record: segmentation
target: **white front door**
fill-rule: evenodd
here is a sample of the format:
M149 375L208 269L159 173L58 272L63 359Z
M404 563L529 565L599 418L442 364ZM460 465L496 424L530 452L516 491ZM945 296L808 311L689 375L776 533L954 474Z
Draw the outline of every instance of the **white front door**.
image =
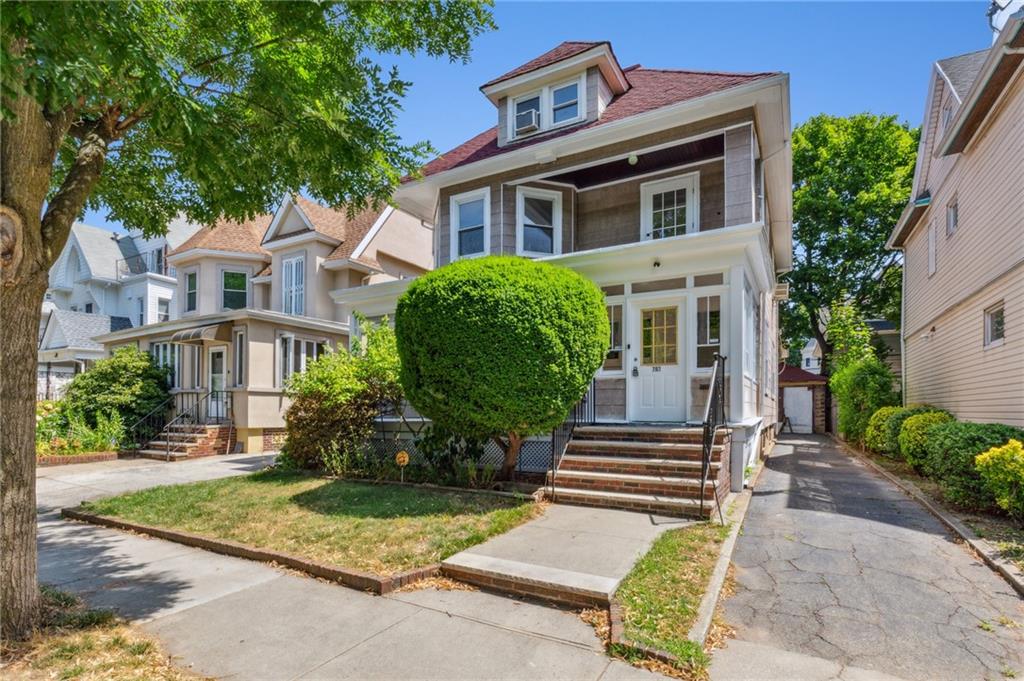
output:
M630 421L685 421L683 340L685 336L683 332L684 306L680 296L631 302L629 356L630 367L627 379L630 383L628 393Z
M226 406L227 396L225 391L226 381L226 351L224 347L216 347L209 350L209 387L211 391L209 409L209 419L223 419L226 415Z

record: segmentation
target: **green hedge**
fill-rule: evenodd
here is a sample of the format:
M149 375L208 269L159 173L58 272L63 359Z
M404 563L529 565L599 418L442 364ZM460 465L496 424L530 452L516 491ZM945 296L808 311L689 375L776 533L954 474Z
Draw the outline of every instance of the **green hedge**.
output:
M904 407L894 406L885 406L875 411L869 419L865 434L865 446L870 450L882 454L891 455L889 450L887 437L888 427L888 422L897 414L907 411Z
M1006 445L995 447L977 456L974 463L987 488L992 492L999 507L1018 520L1024 520L1024 448L1020 440L1011 439Z
M873 354L851 362L835 373L830 379L829 385L838 402L838 430L848 440L858 443L863 442L871 416L881 407L897 405L899 399L893 388L894 376L889 368Z
M905 461L919 471L923 470L927 454L927 445L930 439L930 434L933 427L953 420L952 415L944 411L929 411L909 416L905 419L899 432L898 441L899 452Z
M1000 447L1011 439L1024 440L1024 430L1001 424L984 424L960 422L950 422L937 425L928 432L927 457L924 467L924 472L938 481L947 500L959 506L970 509L993 509L996 505L996 497L992 489L988 486L975 464L975 458L993 447Z

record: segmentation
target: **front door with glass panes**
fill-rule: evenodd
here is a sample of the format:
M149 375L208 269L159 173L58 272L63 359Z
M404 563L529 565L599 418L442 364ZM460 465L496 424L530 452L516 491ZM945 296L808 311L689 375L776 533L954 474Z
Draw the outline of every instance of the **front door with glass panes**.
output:
M698 231L699 204L698 199L698 175L691 174L683 176L643 184L641 190L642 195L641 236L642 240L668 238Z
M227 395L225 391L226 383L226 349L222 346L209 349L209 384L210 392L208 414L210 420L220 420L225 418L227 414Z
M630 369L626 380L630 382L629 391L630 419L634 421L683 421L685 413L684 402L684 335L683 331L684 305L681 297L635 300L631 304L629 354Z

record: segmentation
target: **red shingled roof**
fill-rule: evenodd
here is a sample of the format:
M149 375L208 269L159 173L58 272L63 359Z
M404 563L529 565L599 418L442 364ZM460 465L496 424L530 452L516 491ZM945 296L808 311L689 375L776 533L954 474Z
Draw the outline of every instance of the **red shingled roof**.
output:
M806 384L808 383L823 384L827 383L827 378L823 376L806 371L798 367L782 364L780 364L779 385L790 384Z
M600 119L500 147L497 144L497 126L490 128L425 165L422 172L426 177L552 139L707 95L758 80L778 75L778 72L740 73L650 69L636 67L626 70L625 74L631 86L627 92L614 98L605 109Z
M492 80L481 86L482 89L512 78L544 67L571 57L603 44L610 44L606 41L589 42L565 41L551 50Z

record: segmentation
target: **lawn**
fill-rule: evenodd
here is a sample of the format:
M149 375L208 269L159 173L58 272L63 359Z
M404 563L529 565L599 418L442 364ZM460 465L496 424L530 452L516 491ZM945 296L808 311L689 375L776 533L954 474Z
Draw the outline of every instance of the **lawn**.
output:
M713 522L703 522L663 533L619 586L616 596L621 604L625 637L635 642L670 652L680 659L684 672L701 677L709 661L701 646L686 638L696 618L697 611L720 553L721 546L731 529Z
M70 679L123 681L145 679L168 681L183 681L197 678L171 666L157 644L133 627L119 620L109 611L89 610L74 596L43 586L42 592L43 620L41 629L31 640L20 643L4 642L2 649L3 671L5 678L30 679Z
M212 481L154 488L85 504L83 510L128 521L239 542L261 548L280 551L324 563L369 572L384 576L437 562L453 554L513 528L540 513L540 507L530 499L518 499L468 492L456 492L325 479L300 473L266 471L255 474Z

